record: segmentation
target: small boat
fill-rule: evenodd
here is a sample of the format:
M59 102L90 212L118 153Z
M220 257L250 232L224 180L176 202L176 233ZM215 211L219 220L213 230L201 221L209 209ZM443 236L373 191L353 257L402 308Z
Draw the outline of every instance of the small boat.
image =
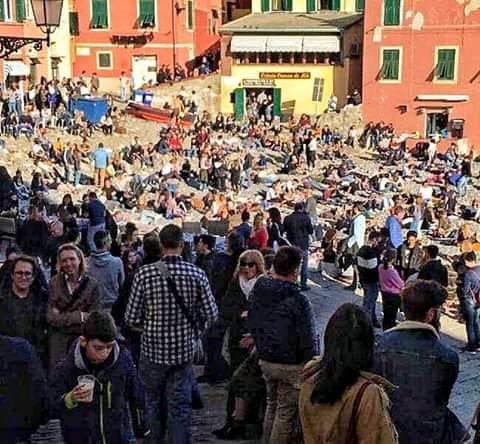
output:
M130 115L147 120L152 121L158 122L164 124L170 124L174 121L171 110L166 110L144 105L138 103L130 102L127 107L127 111ZM193 124L194 116L191 114L187 114L182 118L178 120L180 125L184 127L191 127Z

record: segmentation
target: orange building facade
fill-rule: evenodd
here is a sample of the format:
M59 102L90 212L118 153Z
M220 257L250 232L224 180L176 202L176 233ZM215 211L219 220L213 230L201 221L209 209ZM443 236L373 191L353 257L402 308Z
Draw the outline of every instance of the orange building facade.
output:
M136 86L156 79L156 73L163 64L172 67L175 62L183 66L215 48L219 41L218 29L222 21L222 0L121 0L75 0L70 13L71 31L74 35L73 76L79 76L84 70L88 75L95 71L100 78L102 88L110 88L117 82L122 71L131 73Z
M366 121L393 123L398 133L417 133L421 138L439 135L445 142L456 141L467 148L472 145L480 150L480 120L478 109L480 100L480 3L473 0L368 0L365 11L363 81L364 116Z

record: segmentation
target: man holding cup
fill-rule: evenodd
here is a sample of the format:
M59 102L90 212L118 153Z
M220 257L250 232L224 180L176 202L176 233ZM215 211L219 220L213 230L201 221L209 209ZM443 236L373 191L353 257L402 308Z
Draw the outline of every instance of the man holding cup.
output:
M138 444L143 442L143 438L149 435L149 429L145 421L145 400L143 384L138 377L130 352L119 345L115 339L117 334L114 322L109 314L101 312L92 312L84 325L84 331L64 361L59 364L55 370L51 382L55 417L60 418L65 444L84 444L90 442L97 442L107 444L129 444L131 439L130 421ZM129 411L132 418L127 417Z

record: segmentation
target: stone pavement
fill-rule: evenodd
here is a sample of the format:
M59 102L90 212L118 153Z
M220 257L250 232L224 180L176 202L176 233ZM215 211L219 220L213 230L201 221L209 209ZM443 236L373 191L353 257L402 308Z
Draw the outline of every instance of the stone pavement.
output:
M480 401L480 355L471 355L460 352L460 373L451 398L451 407L465 425L469 424L476 406ZM328 320L339 305L349 302L361 304L362 297L350 291L343 288L336 283L319 278L315 279L319 284L312 284L312 290L307 293L313 307L319 333L322 338ZM206 409L195 413L193 423L195 443L216 443L221 442L212 435L211 431L222 426L225 419L225 403L226 395L225 386L214 386L202 385L201 387L206 403ZM456 321L443 315L442 320L443 338L448 344L457 349L464 345L465 335L465 326ZM246 442L234 441L243 444L251 444L251 441Z

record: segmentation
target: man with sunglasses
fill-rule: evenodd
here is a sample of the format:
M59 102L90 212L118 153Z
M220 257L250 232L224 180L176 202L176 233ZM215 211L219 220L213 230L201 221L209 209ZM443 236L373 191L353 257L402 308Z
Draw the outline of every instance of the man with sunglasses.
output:
M11 279L0 292L0 335L25 338L33 346L45 364L46 362L47 343L46 330L47 326L46 317L46 311L48 296L46 290L35 284L36 277L38 272L36 263L34 258L27 256L19 256L13 263Z

